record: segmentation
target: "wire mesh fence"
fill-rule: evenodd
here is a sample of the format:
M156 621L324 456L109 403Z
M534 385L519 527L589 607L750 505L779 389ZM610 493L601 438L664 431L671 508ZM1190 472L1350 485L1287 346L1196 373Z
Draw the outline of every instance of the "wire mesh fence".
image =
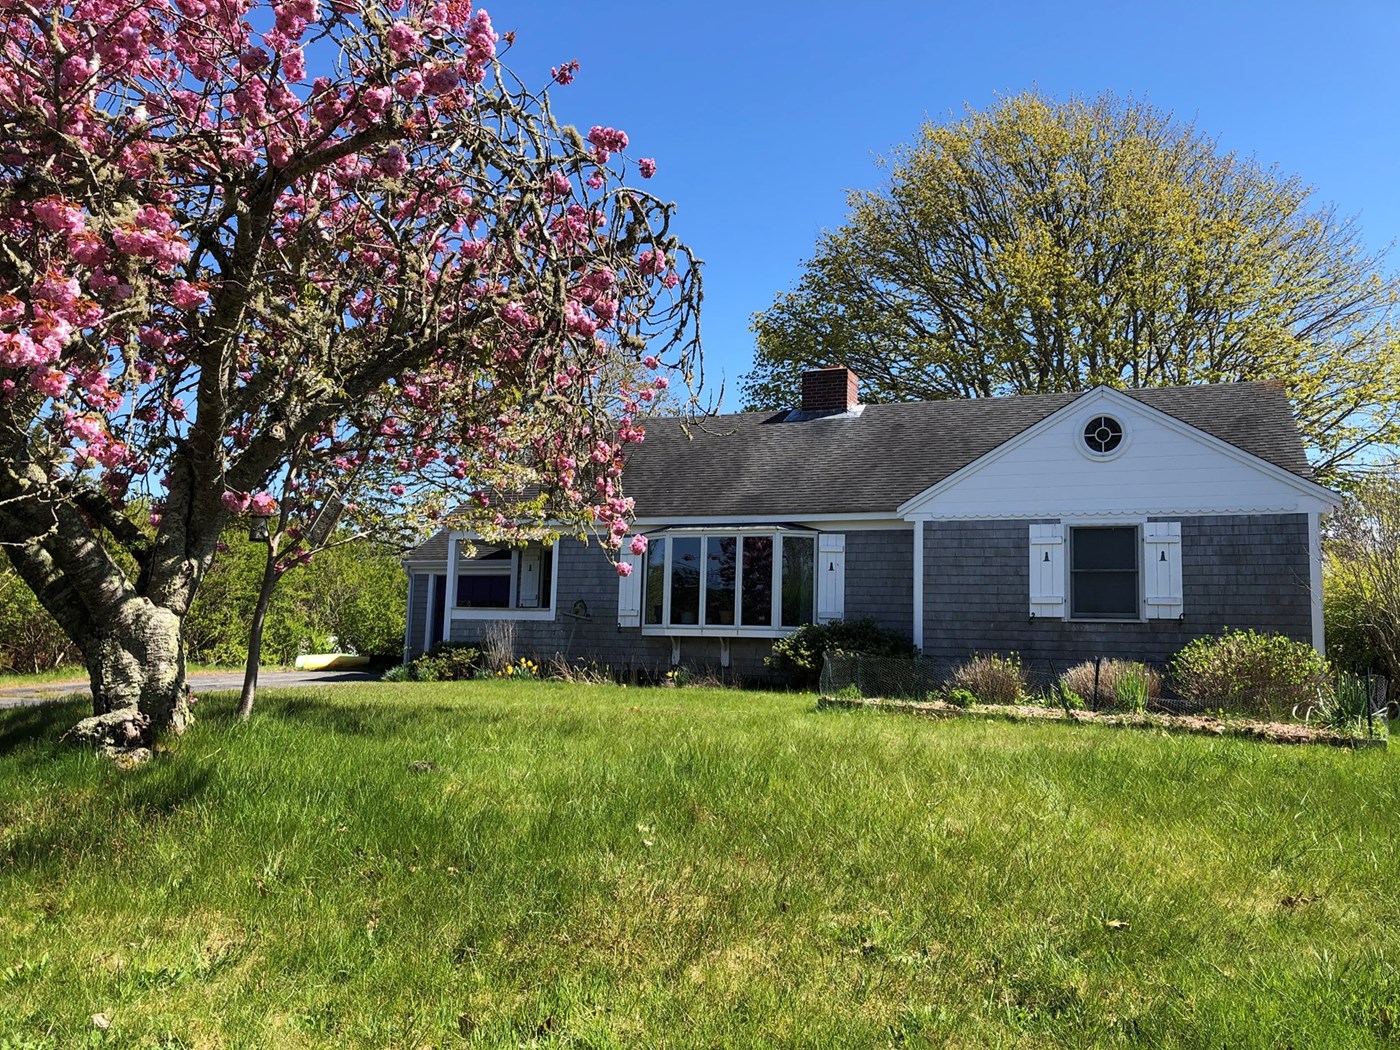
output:
M1386 738L1390 721L1400 717L1388 680L1382 676L1338 674L1332 691L1316 701L1274 711L1244 704L1203 703L1175 693L1162 668L1130 661L1101 659L1070 664L1050 660L1028 661L1015 656L983 655L960 661L827 652L824 659L819 688L822 696L911 701L951 700L955 703L1014 704L1104 712L1145 712L1168 715L1295 721L1363 739Z

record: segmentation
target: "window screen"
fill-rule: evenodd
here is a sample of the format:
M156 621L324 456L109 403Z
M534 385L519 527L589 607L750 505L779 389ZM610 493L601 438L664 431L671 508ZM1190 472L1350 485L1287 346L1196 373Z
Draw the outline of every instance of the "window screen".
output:
M1071 530L1071 616L1075 618L1100 619L1137 619L1141 615L1138 550L1138 531L1136 527L1084 527Z

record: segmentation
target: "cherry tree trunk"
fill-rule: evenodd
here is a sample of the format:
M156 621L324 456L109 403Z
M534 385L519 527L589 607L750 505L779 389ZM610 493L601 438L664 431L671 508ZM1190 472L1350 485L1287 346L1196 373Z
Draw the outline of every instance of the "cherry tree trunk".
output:
M240 719L246 719L251 716L255 701L265 623L270 604L278 578L275 566L276 551L270 547L265 567L259 595L251 622L248 643L248 653L243 684L237 714Z
M192 720L184 657L182 618L142 597L132 597L122 603L112 620L97 627L83 642L83 651L90 678L96 718L133 709L139 712L143 735L149 736L151 727L161 732L182 733Z

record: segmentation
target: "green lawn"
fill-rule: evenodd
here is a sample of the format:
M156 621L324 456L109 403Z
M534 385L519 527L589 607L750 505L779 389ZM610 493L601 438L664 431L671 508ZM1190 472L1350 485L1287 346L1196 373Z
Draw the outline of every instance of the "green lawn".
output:
M265 692L253 723L231 724L232 696L206 697L198 726L168 755L129 775L53 741L82 711L71 703L0 714L0 1047L593 1047L868 1046L1381 1047L1400 1041L1400 761L1390 751L1278 746L1120 730L963 719L941 722L863 712L817 712L810 696L490 682Z

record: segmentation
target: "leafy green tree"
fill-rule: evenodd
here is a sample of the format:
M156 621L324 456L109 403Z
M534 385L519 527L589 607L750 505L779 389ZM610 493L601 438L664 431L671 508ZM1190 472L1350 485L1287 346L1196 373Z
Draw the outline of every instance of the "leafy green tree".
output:
M881 162L889 180L877 189L851 192L845 224L822 234L798 284L754 318L758 359L742 390L754 409L795 404L802 370L845 363L860 374L866 399L873 402L1071 391L1102 383L1130 387L1268 379L1285 383L1316 466L1324 476L1400 433L1400 357L1392 315L1400 283L1363 244L1355 224L1316 200L1298 179L1225 151L1195 128L1145 104L1110 96L1056 102L1029 92L947 124L925 123L916 141Z
M264 663L286 664L304 652L325 651L333 636L341 648L376 657L398 657L402 651L406 610L406 580L397 553L364 541L323 550L309 563L282 577L273 593L266 617L261 657ZM249 627L259 595L267 547L232 529L225 533L225 549L217 555L189 615L186 630L190 658L200 662L231 665L244 663L248 655Z
M1329 654L1339 665L1358 671L1379 671L1395 682L1400 682L1400 462L1381 465L1352 481L1343 507L1328 518L1324 586L1325 619Z

